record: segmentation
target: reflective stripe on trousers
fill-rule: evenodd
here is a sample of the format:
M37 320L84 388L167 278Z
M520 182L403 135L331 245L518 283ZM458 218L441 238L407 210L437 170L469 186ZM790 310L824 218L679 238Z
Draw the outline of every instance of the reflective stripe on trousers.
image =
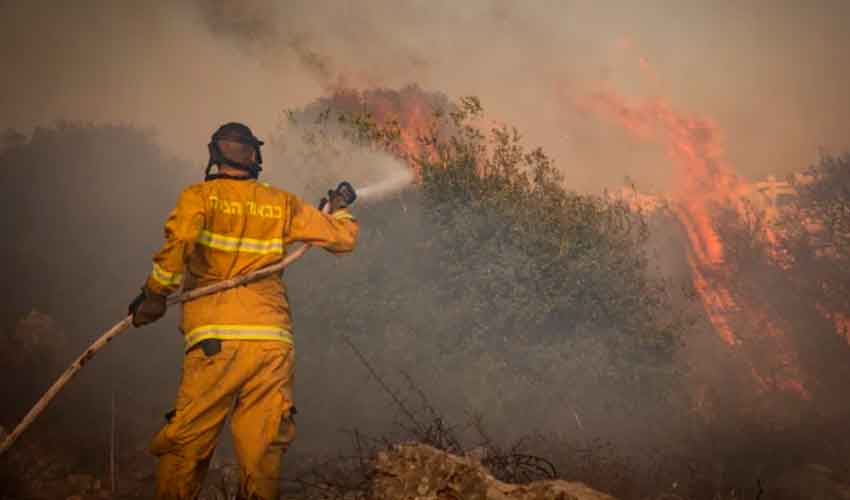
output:
M185 350L187 351L200 342L209 339L232 340L257 340L278 341L286 343L290 345L294 345L294 339L292 334L287 330L278 326L262 325L238 324L211 324L195 328L185 335Z

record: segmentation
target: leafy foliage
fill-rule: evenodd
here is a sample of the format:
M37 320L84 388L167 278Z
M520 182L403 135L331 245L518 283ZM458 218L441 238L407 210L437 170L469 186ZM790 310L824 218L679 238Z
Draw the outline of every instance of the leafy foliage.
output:
M786 249L793 257L796 267L807 268L810 283L818 288L817 294L825 306L838 311L850 311L850 154L834 157L826 156L806 170L803 175L791 179L798 196L792 210L779 222L784 232Z
M453 278L453 290L468 298L474 294L489 315L499 315L502 324L517 331L528 330L528 326L570 322L573 329L592 328L639 336L646 342L662 350L671 347L672 332L658 324L658 308L664 302L663 289L648 276L644 247L648 236L646 221L623 202L599 196L581 195L565 189L562 176L542 149L524 150L518 130L503 126L491 129L487 136L466 121L482 112L477 101L468 99L450 116L459 132L446 142L433 141L436 161L421 157L422 183L431 216L441 228L438 244L446 250Z
M578 194L567 190L552 160L540 149L526 150L517 130L503 126L481 131L482 111L478 99L468 98L446 108L434 109L417 153L406 156L419 175L419 189L381 203L357 208L361 229L360 245L353 256L334 262L319 258L287 275L295 295L299 345L312 355L301 364L349 369L352 355L341 342L313 332L347 333L378 367L410 367L414 378L430 381L423 390L452 418L470 411L482 413L499 428L524 427L508 423L520 419L528 425L555 429L579 420L577 410L601 429L619 415L632 415L631 425L641 426L671 404L684 404L686 399L667 397L680 388L672 357L683 325L671 310L665 284L651 277L646 253L647 227L642 217L614 198ZM347 413L369 412L382 399L360 398L366 391L357 376L341 376L327 390L345 401ZM329 138L341 137L331 130L339 123L356 124L366 132L357 137L392 138L384 123L369 117L331 110L324 114ZM326 150L318 155L326 162L343 161ZM307 128L312 135L322 128L320 120ZM333 414L336 403L329 403L320 414ZM323 285L331 279L336 284L331 290ZM363 371L354 363L353 374Z

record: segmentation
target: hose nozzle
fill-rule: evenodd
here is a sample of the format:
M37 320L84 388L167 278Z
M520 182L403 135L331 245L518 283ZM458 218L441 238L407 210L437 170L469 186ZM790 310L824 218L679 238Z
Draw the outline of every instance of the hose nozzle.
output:
M319 210L324 210L326 205L330 202L330 211L332 212L338 209L346 207L354 203L357 198L356 192L352 185L347 181L344 181L339 184L335 190L329 190L326 197L321 199L319 205Z

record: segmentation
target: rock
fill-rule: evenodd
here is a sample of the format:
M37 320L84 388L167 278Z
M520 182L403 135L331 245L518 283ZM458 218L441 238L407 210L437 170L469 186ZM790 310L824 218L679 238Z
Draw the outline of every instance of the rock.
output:
M523 485L515 485L504 483L496 479L473 457L458 457L421 444L401 444L389 451L380 453L376 460L376 477L373 483L373 497L378 500L614 500L612 496L596 491L581 483L560 480L538 481Z

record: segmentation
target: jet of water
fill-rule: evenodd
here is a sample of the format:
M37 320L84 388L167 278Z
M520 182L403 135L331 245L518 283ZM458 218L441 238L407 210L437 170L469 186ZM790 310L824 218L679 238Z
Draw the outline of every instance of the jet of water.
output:
M372 182L361 188L357 188L358 199L364 203L379 201L399 192L403 190L410 185L414 177L411 169L401 162L393 158L392 161L385 164L392 168L386 168L381 179Z

